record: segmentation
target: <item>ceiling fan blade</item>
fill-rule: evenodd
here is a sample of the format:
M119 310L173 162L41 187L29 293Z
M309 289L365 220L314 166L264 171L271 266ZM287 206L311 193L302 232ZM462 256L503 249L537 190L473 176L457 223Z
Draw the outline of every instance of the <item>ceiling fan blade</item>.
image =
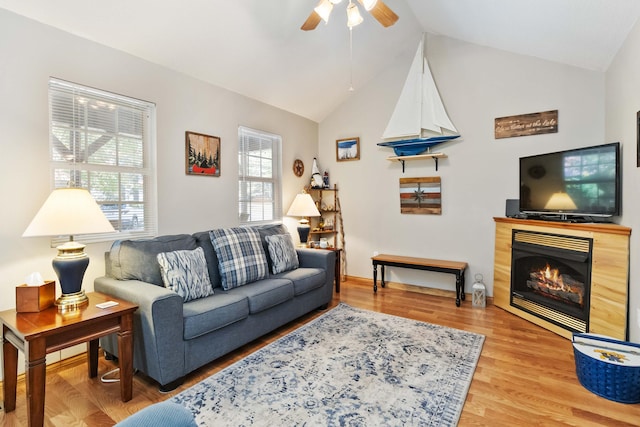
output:
M399 18L382 0L378 0L373 8L369 12L379 23L385 27L388 27L395 24ZM363 0L359 0L360 3L364 5Z
M314 11L313 10L307 19L300 28L305 31L314 30L320 22L321 21L321 17Z

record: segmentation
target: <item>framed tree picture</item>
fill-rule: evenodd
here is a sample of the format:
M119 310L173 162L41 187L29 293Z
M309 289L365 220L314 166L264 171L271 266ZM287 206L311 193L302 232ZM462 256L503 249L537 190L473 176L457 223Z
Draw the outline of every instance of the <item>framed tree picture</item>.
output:
M186 131L185 146L185 162L187 175L196 175L220 177L220 145L221 141L219 137L206 135L194 132Z
M359 137L350 138L342 139L336 141L336 161L346 161L359 160L360 158Z

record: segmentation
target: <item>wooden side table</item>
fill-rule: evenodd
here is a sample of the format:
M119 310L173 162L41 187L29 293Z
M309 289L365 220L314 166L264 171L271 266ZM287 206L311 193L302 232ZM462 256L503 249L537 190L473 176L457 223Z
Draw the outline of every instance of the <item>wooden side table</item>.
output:
M44 420L46 365L46 354L85 342L87 343L88 371L90 377L97 377L99 338L114 333L118 334L121 398L124 403L132 398L133 382L133 313L139 306L101 293L88 293L89 304L76 311L61 313L55 306L40 312L32 313L17 313L14 309L0 312L3 336L3 379L5 413L15 410L16 404L17 372L18 348L26 355L26 385L28 420L28 426L43 426ZM115 301L119 304L102 310L95 305L107 301Z

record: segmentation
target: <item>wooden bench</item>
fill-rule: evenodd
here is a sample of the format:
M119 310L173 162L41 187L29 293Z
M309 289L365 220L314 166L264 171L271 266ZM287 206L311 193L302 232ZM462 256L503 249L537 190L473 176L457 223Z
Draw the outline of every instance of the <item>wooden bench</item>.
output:
M464 262L441 260L412 257L384 254L380 254L372 257L373 267L373 287L374 293L377 292L377 266L381 265L381 286L385 288L385 266L399 267L422 270L453 274L456 276L456 306L460 306L461 300L465 299L464 287L465 279L464 274L468 264Z

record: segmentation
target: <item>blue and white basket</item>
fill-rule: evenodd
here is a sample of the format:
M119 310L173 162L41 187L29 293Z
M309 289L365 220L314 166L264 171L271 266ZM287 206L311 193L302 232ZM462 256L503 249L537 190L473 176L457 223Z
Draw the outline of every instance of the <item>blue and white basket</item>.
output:
M581 384L590 391L602 397L621 403L640 403L640 345L594 334L573 334L573 344L577 376Z

